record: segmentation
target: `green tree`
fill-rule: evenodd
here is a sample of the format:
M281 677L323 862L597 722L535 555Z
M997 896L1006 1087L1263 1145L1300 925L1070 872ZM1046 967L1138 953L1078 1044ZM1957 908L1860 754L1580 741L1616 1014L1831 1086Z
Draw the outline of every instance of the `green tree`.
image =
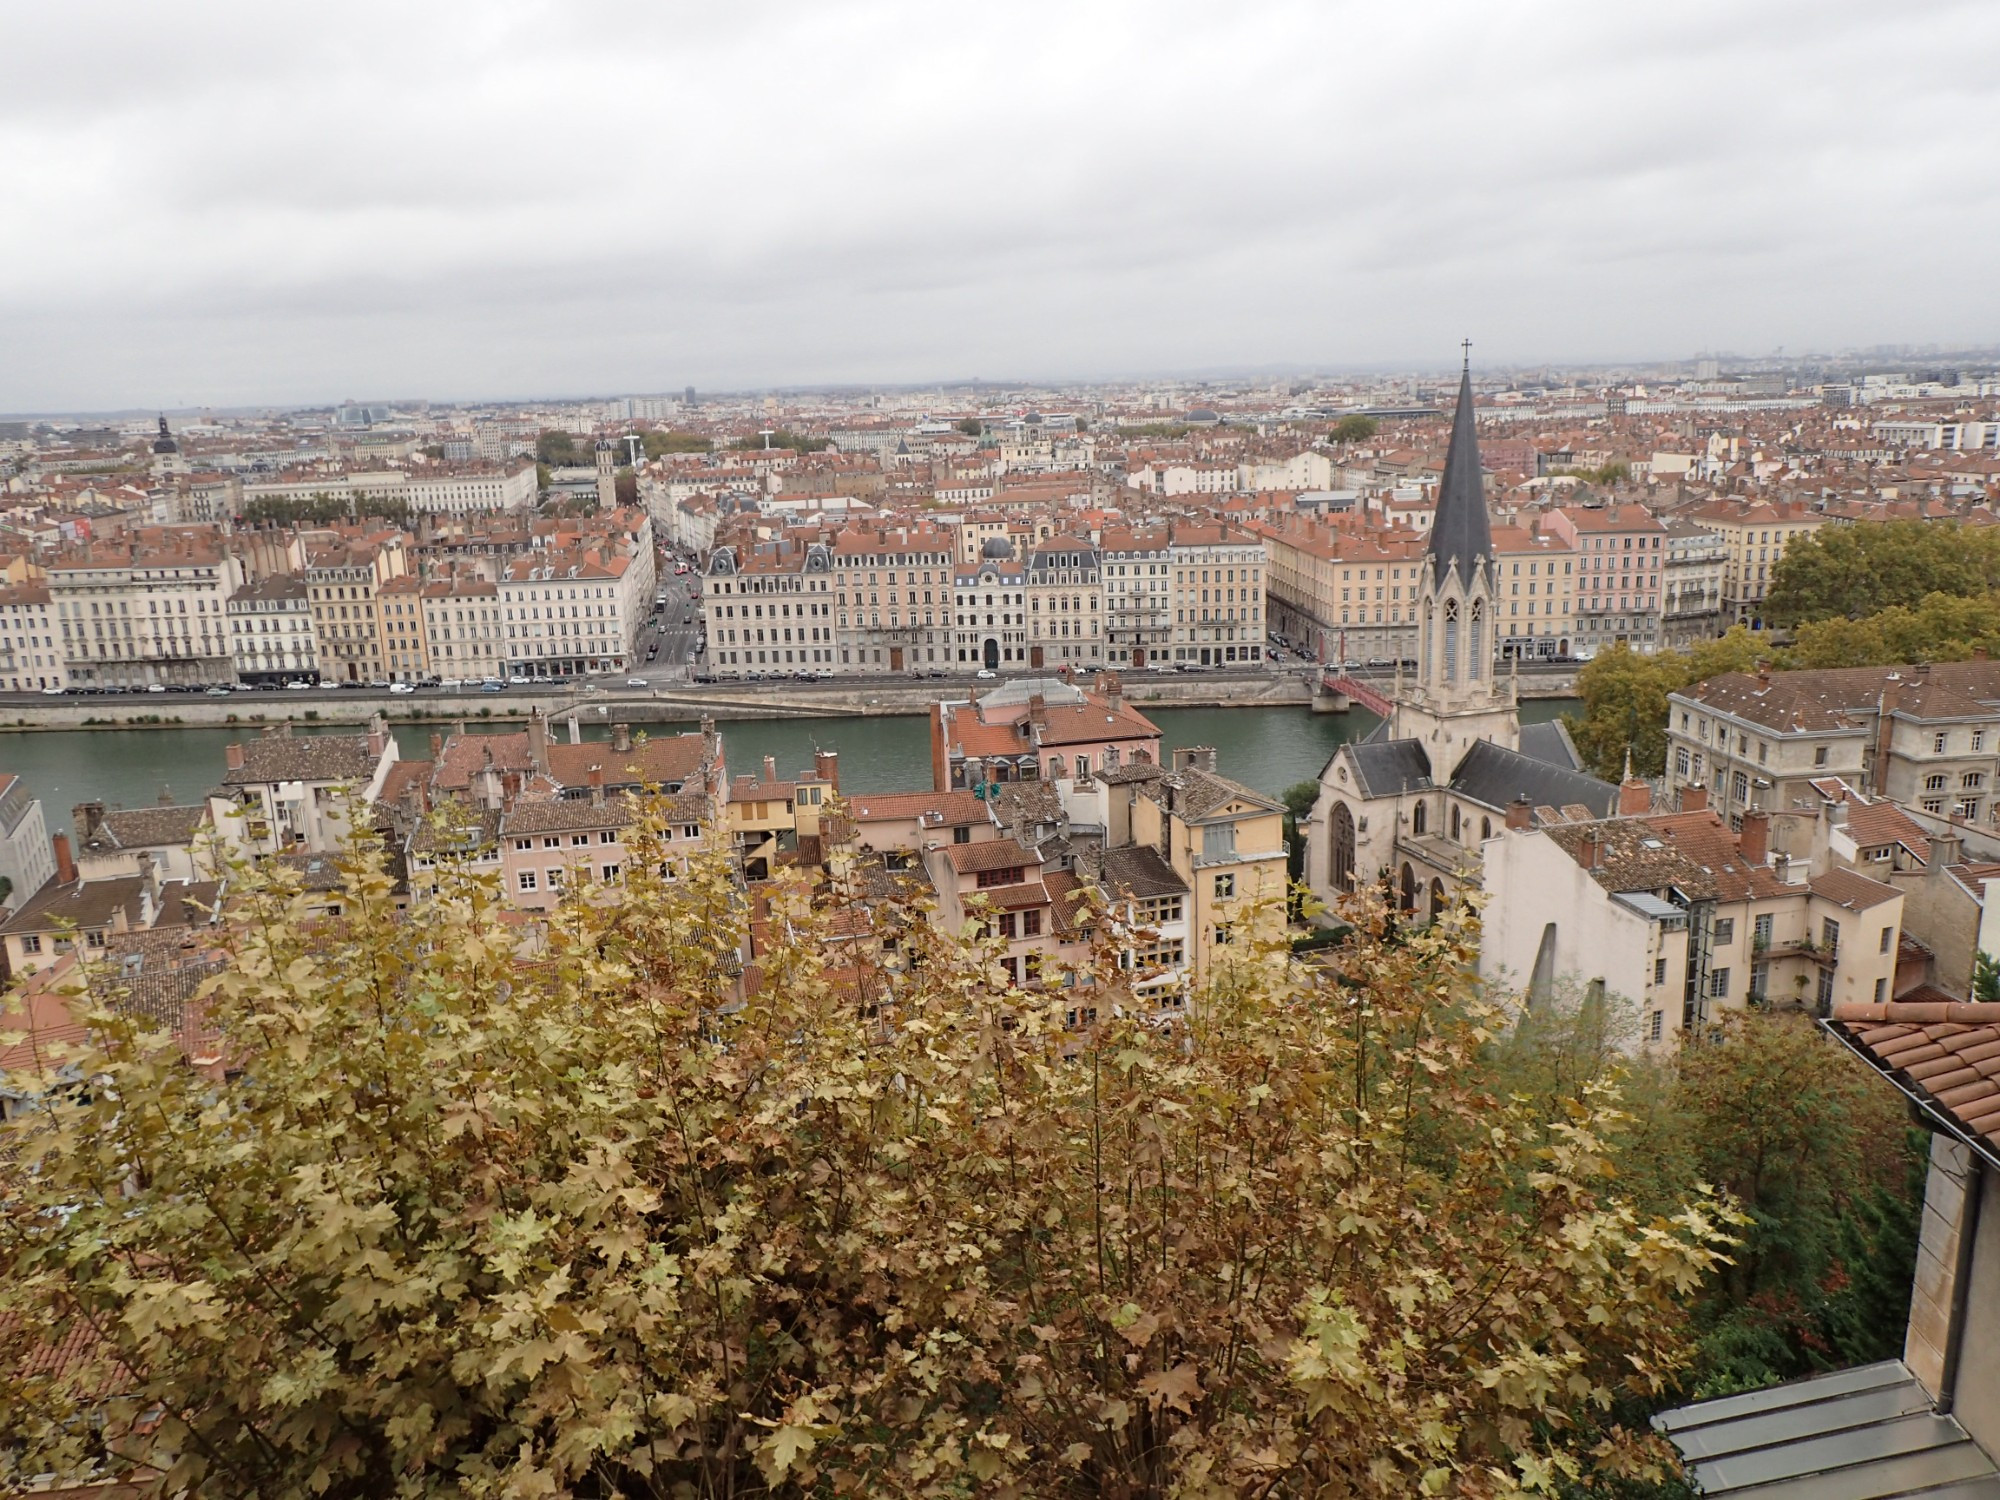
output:
M959 431L968 436L976 438L983 434L983 425L977 417L967 417L959 421L956 426Z
M1751 669L1769 650L1756 634L1739 625L1719 639L1699 643L1685 651L1640 654L1621 642L1603 650L1577 674L1577 692L1584 705L1582 714L1566 716L1564 722L1588 767L1601 778L1619 778L1629 748L1633 770L1642 777L1664 774L1669 694L1714 675Z
M1334 441L1342 443L1364 442L1376 436L1379 426L1376 419L1360 414L1351 414L1341 418L1333 427L1330 435Z
M1792 541L1773 568L1771 585L1765 604L1765 617L1783 628L1833 618L1861 619L1897 606L1915 610L1932 594L1963 596L1986 595L2000 588L2000 528L1911 520L1830 525Z
M682 431L651 429L640 434L645 455L650 461L670 454L710 452L713 447L713 440L699 434Z
M780 429L767 433L750 434L733 440L729 446L732 450L749 451L766 448L791 450L803 454L821 452L831 447L831 438L801 435L786 429Z
M1019 990L997 965L1001 940L960 942L885 910L867 943L870 915L780 887L753 966L740 963L749 911L718 847L667 881L676 852L655 806L627 834L624 885L571 889L532 950L504 914L496 877L445 861L420 921L403 920L381 848L365 842L344 857L338 919L287 870L244 874L220 938L228 959L203 1001L230 1071L197 1072L104 973L75 998L89 1044L41 1075L0 1207L0 1427L13 1478L105 1470L174 1493L293 1495L959 1496L1546 1495L1579 1475L1659 1473L1658 1442L1611 1422L1613 1406L1659 1400L1690 1353L1690 1300L1717 1267L1726 1212L1698 1194L1653 1217L1620 1196L1611 1172L1625 1120L1608 1086L1553 1122L1480 1081L1492 1014L1470 993L1473 953L1455 923L1390 934L1379 911L1360 911L1353 950L1310 966L1252 952L1173 1029L1150 1025L1109 940L1066 953L1062 988ZM73 1335L85 1363L62 1380L25 1355ZM93 1083L50 1094L62 1062Z
M546 429L538 436L535 451L538 462L554 467L576 466L586 462L585 456L578 448L573 437L569 432L558 429Z
M1318 799L1320 787L1316 779L1296 783L1286 789L1282 796L1284 807L1283 830L1288 852L1288 870L1290 879L1295 882L1303 879L1305 852L1305 826Z
M631 468L619 468L614 475L614 487L616 504L626 507L636 506L639 502L637 476Z

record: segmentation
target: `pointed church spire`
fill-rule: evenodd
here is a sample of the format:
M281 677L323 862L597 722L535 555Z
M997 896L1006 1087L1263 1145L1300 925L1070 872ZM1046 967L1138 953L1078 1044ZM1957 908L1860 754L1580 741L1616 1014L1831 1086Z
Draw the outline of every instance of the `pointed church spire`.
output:
M1449 568L1456 564L1462 584L1469 586L1477 559L1490 565L1492 545L1475 429L1468 347L1428 549L1440 586Z

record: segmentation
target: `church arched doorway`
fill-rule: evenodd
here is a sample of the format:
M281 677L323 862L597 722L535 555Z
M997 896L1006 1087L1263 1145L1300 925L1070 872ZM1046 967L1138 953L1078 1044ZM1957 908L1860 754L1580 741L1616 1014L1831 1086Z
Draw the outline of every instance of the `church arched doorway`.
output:
M1409 863L1405 862L1401 867L1400 878L1399 903L1400 910L1406 914L1414 913L1417 901L1418 886L1413 870Z
M1433 878L1430 884L1428 894L1428 917L1431 922L1436 922L1444 913L1446 905L1446 894L1440 879Z
M1330 882L1335 892L1346 892L1352 888L1356 858L1356 830L1354 818L1344 802L1335 802L1329 821L1330 831Z

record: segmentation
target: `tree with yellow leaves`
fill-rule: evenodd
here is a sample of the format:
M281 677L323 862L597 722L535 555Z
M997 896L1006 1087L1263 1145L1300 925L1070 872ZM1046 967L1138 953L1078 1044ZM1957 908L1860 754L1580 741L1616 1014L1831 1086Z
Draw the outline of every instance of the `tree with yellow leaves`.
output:
M1561 1115L1490 1092L1481 1060L1494 1018L1476 1001L1466 931L1449 922L1415 933L1358 909L1355 941L1328 961L1245 964L1170 1026L1134 999L1105 914L1089 957L1027 991L1008 984L990 949L885 911L877 935L794 902L746 967L744 899L718 850L669 880L663 827L652 813L630 835L624 884L575 890L530 949L486 876L447 868L418 919L399 915L381 851L363 840L345 858L343 916L325 919L283 870L241 881L206 1004L225 1039L226 1079L200 1073L95 975L74 999L91 1041L64 1077L20 1080L41 1102L13 1128L0 1249L0 1324L22 1348L83 1348L78 1360L14 1360L0 1407L11 1474L110 1475L161 1495L1118 1496L1549 1494L1570 1475L1645 1472L1659 1451L1607 1414L1662 1393L1688 1354L1687 1304L1723 1253L1728 1212L1696 1193L1672 1216L1644 1218L1613 1191L1617 1096L1595 1086ZM1097 1024L1067 1029L1083 991Z

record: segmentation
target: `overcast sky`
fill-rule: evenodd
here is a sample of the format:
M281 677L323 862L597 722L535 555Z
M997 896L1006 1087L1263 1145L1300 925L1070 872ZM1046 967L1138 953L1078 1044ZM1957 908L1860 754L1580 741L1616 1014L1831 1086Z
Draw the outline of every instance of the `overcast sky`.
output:
M1644 358L1900 343L2000 343L1999 3L1909 0L1261 3L1142 4L586 3L63 3L0 8L0 411L418 397L508 397L753 386L1447 363L1469 333L1477 363Z

